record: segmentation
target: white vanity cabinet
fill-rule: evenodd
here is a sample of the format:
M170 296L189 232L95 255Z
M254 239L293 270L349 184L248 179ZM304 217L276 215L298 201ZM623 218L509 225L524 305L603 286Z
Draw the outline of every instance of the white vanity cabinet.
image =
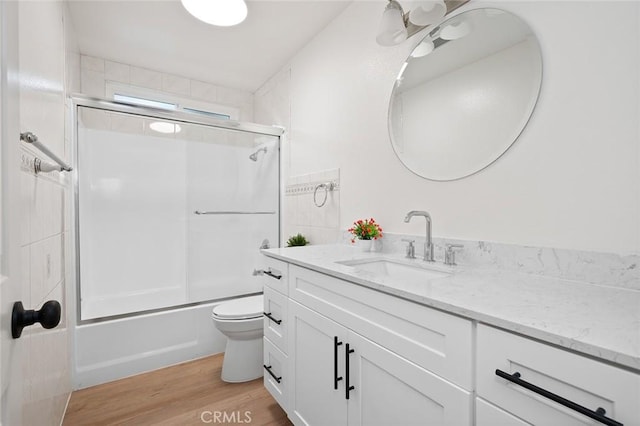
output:
M289 390L288 415L296 425L367 425L371 424L398 425L470 425L472 412L471 381L471 322L310 270L289 265L288 363ZM453 381L467 385L467 390ZM452 376L445 379L440 374Z
M481 323L481 319L468 319L307 268L268 258L272 268L282 274L282 278L265 281L265 306L280 323L265 317L265 368L265 386L285 410L294 424L316 426L367 425L536 426L611 425L640 426L640 374L555 346ZM586 409L588 413L602 411L607 419L596 420L559 402L541 389Z
M640 375L561 349L479 323L477 330L477 378L476 425L482 426L518 425L522 424L571 426L603 424L578 411L577 407L569 408L556 401L546 391L564 399L568 404L573 403L593 412L603 408L606 417L626 426L640 426ZM527 383L536 386L527 388Z
M288 290L288 271L289 265L285 262L265 257L265 268L262 277L264 292L264 315L263 326L264 330L263 363L265 371L263 378L265 387L282 407L287 410L289 398L288 355L288 314L289 300L287 296Z

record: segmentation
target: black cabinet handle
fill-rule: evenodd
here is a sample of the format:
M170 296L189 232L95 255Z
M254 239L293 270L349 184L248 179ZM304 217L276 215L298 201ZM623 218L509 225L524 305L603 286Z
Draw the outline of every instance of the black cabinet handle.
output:
M269 268L268 270L264 271L264 274L276 279L280 280L282 277L282 275L278 275L273 273Z
M282 323L282 320L278 320L273 317L269 311L269 313L265 312L263 312L263 315L270 319L272 321L279 325Z
M342 376L338 377L338 346L344 344L340 341L338 341L338 337L334 335L334 390L338 390L338 382L342 380L343 378Z
M61 316L61 306L59 302L55 301L46 301L39 311L33 310L25 310L23 306L22 302L18 301L14 303L12 311L11 324L12 337L15 339L20 338L23 328L32 325L37 322L41 323L42 327L46 329L50 329L55 327L59 324Z
M275 379L277 383L280 383L282 379L282 377L277 377L272 371L272 366L269 366L263 365L264 369Z
M355 389L354 386L350 386L349 359L349 355L355 351L352 349L350 349L350 346L347 342L346 346L345 355L345 375L346 379L345 390L345 396L347 400L349 399L349 395L350 391Z
M599 407L594 411L587 408L576 403L526 381L522 380L519 371L512 374L496 369L495 372L496 375L525 388L542 396L593 419L608 426L623 426L623 424L605 416L606 412L605 408Z

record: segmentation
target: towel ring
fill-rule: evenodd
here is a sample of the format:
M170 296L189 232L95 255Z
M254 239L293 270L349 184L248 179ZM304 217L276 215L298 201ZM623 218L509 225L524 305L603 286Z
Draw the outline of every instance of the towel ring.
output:
M329 183L324 183L318 184L315 188L313 197L314 201L314 204L319 208L324 206L327 200L329 191L333 191L335 187L335 183L333 182L327 182ZM325 191L324 194L324 198L320 204L318 203L317 198L317 194L319 189L321 189L322 187Z

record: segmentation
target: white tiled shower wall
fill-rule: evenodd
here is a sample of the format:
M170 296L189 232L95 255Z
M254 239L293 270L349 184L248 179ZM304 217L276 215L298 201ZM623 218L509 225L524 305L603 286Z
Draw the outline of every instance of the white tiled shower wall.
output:
M147 89L172 96L184 97L232 107L239 109L239 121L253 121L253 94L246 91L215 85L210 83L139 67L81 54L81 92L85 95L107 99L107 85L111 82L134 87Z

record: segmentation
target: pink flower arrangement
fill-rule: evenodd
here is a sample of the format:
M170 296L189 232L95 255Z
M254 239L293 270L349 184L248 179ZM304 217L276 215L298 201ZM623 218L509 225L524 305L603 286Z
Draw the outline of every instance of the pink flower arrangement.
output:
M373 218L369 218L371 219L358 220L353 223L354 226L348 229L348 232L353 235L351 242L354 243L356 239L365 240L376 240L383 237L382 231L383 231L379 224L377 224Z

